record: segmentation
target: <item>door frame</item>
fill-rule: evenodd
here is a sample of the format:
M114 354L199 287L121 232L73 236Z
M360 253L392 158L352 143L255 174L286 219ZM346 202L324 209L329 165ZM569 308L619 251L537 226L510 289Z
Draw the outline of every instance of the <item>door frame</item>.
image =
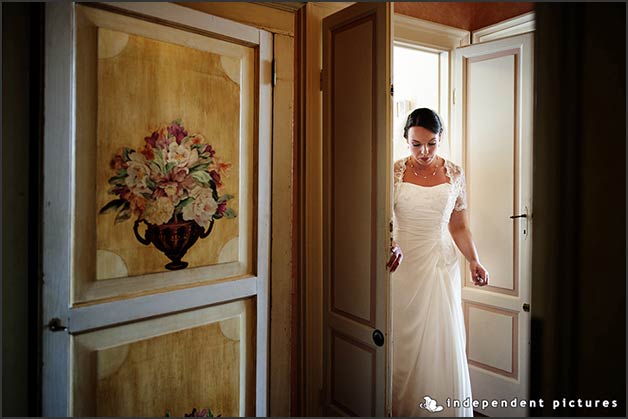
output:
M472 33L472 43L475 44L500 39L511 36L514 36L530 32L534 32L535 28L535 12L531 11L523 14L474 31Z
M299 129L296 140L298 144L296 157L299 182L296 203L299 221L301 225L298 240L298 256L299 264L297 276L300 283L298 300L299 300L300 345L298 370L302 371L302 393L301 414L305 416L322 416L322 404L323 360L322 356L323 334L322 328L323 312L323 232L321 227L323 210L322 193L322 82L321 78L322 64L322 18L353 4L349 2L308 2L301 11L297 35L300 41L297 59L298 70L297 74L301 74L296 94L298 111L295 124Z
M115 325L123 321L144 319L159 314L165 314L255 296L256 300L256 342L264 342L256 346L256 416L267 415L270 246L270 210L271 188L270 181L259 182L257 186L257 241L254 245L257 253L256 275L219 283L182 289L163 294L158 293L132 298L133 304L130 309L127 299L123 313L121 301L75 308L71 304L71 280L73 276L73 254L78 244L74 242L75 216L74 197L75 173L75 35L75 3L46 3L45 11L44 132L42 246L43 279L42 290L42 414L46 416L68 416L71 412L71 335L93 329ZM271 179L272 97L272 82L273 37L270 32L212 16L170 3L104 3L105 7L119 10L126 13L168 23L184 29L212 33L219 31L230 39L257 49L256 63L259 72L257 133L259 179ZM52 331L47 322L55 317L66 330Z

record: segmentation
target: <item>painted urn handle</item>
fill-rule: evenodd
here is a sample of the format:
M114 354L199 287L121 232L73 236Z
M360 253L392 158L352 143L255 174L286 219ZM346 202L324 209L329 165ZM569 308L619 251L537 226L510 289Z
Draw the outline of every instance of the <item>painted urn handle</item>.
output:
M138 230L138 225L139 227L140 222L144 222L148 227L148 223L143 219L137 219L134 223L133 229L136 237L139 242L145 245L148 245L152 242L146 238L141 237L141 236Z
M202 239L207 237L211 232L213 228L214 222L216 220L212 219L208 228L206 232L201 233L199 237Z

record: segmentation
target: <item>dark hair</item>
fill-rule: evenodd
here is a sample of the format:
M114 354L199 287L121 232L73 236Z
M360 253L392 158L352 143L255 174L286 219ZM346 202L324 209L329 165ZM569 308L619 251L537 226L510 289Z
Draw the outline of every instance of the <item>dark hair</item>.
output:
M441 134L443 130L442 122L436 112L428 108L418 108L411 112L405 124L403 136L407 139L408 135L408 131L410 128L415 126L422 127L436 134Z

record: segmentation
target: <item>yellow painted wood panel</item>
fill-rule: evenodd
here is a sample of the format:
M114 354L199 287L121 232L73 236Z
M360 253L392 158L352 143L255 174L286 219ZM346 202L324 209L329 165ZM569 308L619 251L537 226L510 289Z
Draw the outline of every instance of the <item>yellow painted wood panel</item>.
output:
M290 416L291 366L291 345L295 337L291 336L293 283L292 279L293 259L293 233L292 229L293 217L293 119L294 111L293 105L294 75L294 41L292 37L281 35L275 35L274 40L275 61L277 70L277 82L274 89L273 126L273 188L271 289L271 314L272 322L270 328L270 399L269 404L271 416Z
M239 377L240 371L239 318L232 318L224 321L111 348L96 352L97 378L96 403L98 416L163 416L168 409L172 416L180 416L191 411L195 406L198 410L209 406L215 414L226 416L237 416L239 412Z
M97 210L117 196L107 193L111 186L107 181L115 173L110 166L110 161L124 146L139 151L145 144L145 138L165 124L180 119L189 134L198 133L213 147L220 162L232 165L222 180L223 186L219 194L227 193L235 196L228 204L238 213L240 113L240 63L238 59L116 31L98 28L98 90L96 188ZM164 266L170 260L152 245L144 246L134 237L133 226L134 218L114 225L115 213L97 216L98 279L104 279L167 271ZM238 219L218 219L209 238L199 240L183 258L191 267L238 261Z
M163 416L168 408L173 416L181 416L195 408L210 407L215 413L225 416L252 415L255 411L255 347L256 313L254 297L231 302L102 329L76 335L73 341L72 355L73 359L72 407L71 416Z

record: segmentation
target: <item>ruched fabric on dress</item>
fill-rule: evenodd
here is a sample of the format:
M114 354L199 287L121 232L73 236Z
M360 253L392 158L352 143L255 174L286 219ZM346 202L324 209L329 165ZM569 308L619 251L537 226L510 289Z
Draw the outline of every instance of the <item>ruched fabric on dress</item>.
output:
M393 416L474 416L471 408L453 408L453 400L471 400L471 388L465 349L466 340L461 301L461 279L456 250L447 226L454 207L464 207L464 196L455 177L451 176L455 169L462 173L458 167L448 167L449 183L428 187L402 182L400 177L395 181L394 238L404 254L404 260L392 276L393 332ZM420 407L426 395L435 400L444 409L434 413ZM447 398L451 401L450 408L447 404Z

